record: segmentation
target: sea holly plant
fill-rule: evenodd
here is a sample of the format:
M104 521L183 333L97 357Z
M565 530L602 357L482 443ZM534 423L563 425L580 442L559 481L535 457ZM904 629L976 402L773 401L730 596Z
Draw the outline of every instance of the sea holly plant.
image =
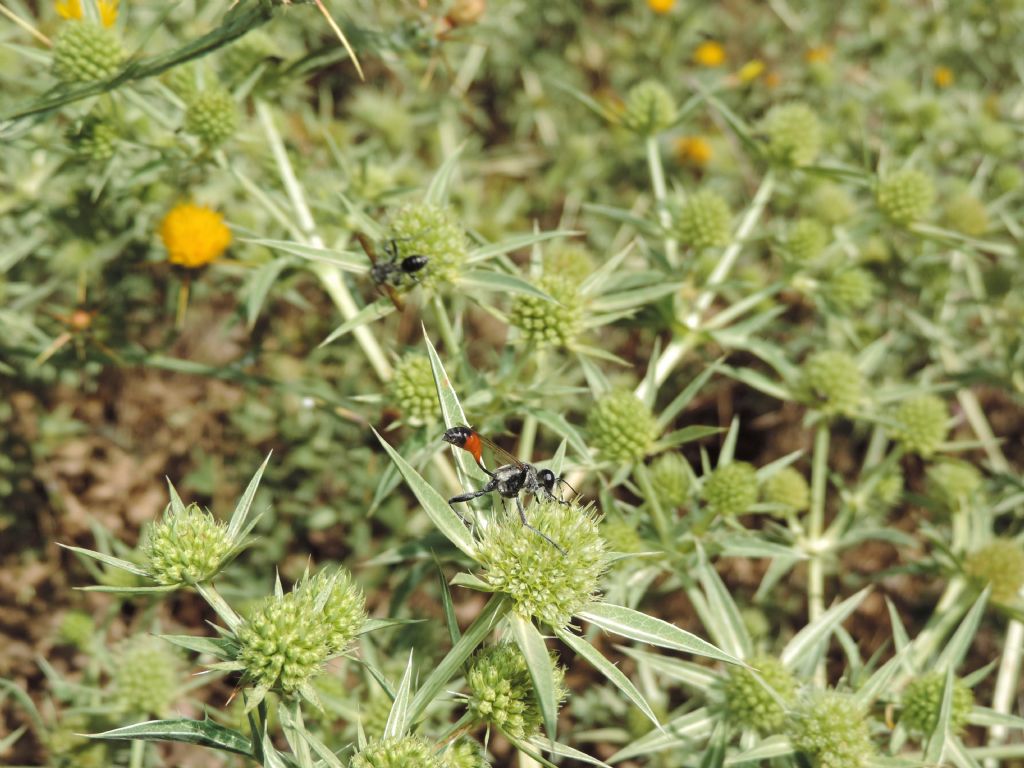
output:
M438 490L422 477L383 437L381 442L428 516L455 547L473 563L473 572L459 572L451 584L491 595L471 627L453 639L453 648L420 684L410 703L410 719L421 718L437 696L476 654L469 673L470 688L486 685L476 681L497 675L498 668L511 675L524 664L535 692L537 710L547 738L508 725L507 717L490 721L527 755L546 750L556 755L574 754L568 746L556 744L559 701L564 697L561 675L545 642L545 632L557 638L573 653L594 667L658 728L662 727L645 697L619 667L602 654L573 622L585 621L594 627L638 642L743 666L739 658L668 622L600 599L601 579L612 558L598 527L599 516L593 503L534 498L524 511L536 532L526 529L513 509L480 516L471 530ZM466 416L439 357L428 343L440 405L447 427L466 424ZM522 660L507 651L480 650L496 634L517 645ZM464 476L479 480L483 473L467 471L472 464L455 454ZM470 711L482 716L478 690L470 694Z

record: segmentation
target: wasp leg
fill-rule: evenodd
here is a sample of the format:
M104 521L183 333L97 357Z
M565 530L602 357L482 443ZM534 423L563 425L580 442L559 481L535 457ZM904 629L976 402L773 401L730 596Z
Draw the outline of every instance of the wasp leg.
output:
M564 557L568 553L557 543L538 529L528 523L523 505L518 494L515 498L522 525L528 529L539 535L547 541L559 551Z
M448 500L449 505L452 509L468 528L473 529L473 524L460 512L454 506L453 504L471 501L488 494L492 491L486 488L478 491L471 492L462 494L452 497Z

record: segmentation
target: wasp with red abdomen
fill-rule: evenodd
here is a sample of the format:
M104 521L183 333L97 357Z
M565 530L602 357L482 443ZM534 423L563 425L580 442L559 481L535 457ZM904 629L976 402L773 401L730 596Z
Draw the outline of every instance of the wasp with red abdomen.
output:
M520 460L467 426L456 426L445 431L442 440L469 452L480 469L490 478L481 489L451 497L448 502L454 510L454 504L469 501L496 492L503 499L515 499L522 525L541 536L564 554L566 550L528 522L521 498L521 493L527 493L565 505L570 504L555 494L556 483L572 487L548 468L540 468ZM505 462L492 471L483 464L482 454L484 446L490 449L498 460Z

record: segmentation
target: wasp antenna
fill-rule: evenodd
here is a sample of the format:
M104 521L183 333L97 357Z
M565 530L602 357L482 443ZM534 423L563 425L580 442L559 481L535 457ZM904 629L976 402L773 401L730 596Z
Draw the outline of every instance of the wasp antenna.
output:
M572 491L575 496L579 496L579 494L574 487L562 478L556 478L558 482L567 487Z

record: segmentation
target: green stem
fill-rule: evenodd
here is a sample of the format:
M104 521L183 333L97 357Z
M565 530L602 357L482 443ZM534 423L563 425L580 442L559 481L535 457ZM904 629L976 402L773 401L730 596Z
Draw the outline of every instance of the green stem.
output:
M824 613L824 559L826 542L823 538L830 435L828 421L822 421L815 432L812 462L811 489L811 504L807 522L807 545L809 557L808 568L808 622L812 623ZM815 682L822 686L827 682L824 657L814 671Z
M665 553L671 557L674 553L675 548L673 543L667 518L654 489L647 466L639 461L634 468L634 473L645 499L645 504L650 514L652 523L658 536L659 541Z
M134 740L131 745L130 754L129 768L143 768L145 761L146 742L142 740Z
M459 349L454 330L446 309L441 298L438 294L433 294L431 301L445 347L448 354L452 355L456 354Z
M656 202L658 218L664 233L664 243L666 259L671 267L677 266L677 242L671 234L672 222L671 215L667 208L667 190L661 156L656 135L651 135L646 138L645 145L651 184Z
M203 598L221 619L230 630L234 631L242 624L243 620L227 603L219 594L212 584L197 584L196 589Z

